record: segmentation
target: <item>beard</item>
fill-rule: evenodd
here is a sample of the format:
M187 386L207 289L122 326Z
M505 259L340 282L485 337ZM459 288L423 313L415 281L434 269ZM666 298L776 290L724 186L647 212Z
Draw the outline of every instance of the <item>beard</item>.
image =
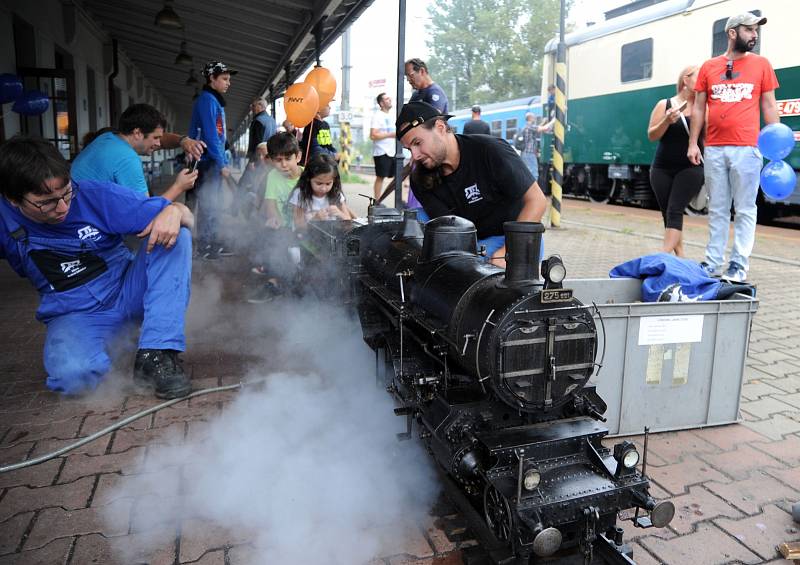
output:
M745 41L739 34L737 30L735 42L733 48L735 52L744 53L749 52L753 50L756 44L756 40L752 40L749 42Z

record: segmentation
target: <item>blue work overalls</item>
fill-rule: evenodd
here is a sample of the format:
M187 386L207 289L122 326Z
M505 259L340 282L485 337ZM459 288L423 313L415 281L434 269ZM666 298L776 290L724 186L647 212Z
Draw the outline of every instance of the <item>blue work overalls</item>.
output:
M184 317L189 298L191 270L191 233L183 227L176 244L170 251L158 245L148 255L143 247L134 257L123 244L121 234L138 233L169 203L161 198L141 200L129 190L110 183L83 181L70 205L70 211L63 223L55 225L39 224L24 217L3 199L0 203L0 257L5 256L17 273L29 279L40 293L41 301L36 317L48 326L43 355L49 389L70 394L94 389L110 368L109 344L126 323L142 321L138 348L185 350Z

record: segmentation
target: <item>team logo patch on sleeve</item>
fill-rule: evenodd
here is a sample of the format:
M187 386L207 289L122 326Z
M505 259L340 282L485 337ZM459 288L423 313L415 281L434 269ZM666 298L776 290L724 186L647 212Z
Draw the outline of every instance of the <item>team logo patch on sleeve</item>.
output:
M468 187L464 188L464 192L465 198L468 204L472 204L483 200L483 197L476 183Z
M88 225L84 227L77 230L78 237L82 240L86 240L97 241L101 236L100 232L92 226Z

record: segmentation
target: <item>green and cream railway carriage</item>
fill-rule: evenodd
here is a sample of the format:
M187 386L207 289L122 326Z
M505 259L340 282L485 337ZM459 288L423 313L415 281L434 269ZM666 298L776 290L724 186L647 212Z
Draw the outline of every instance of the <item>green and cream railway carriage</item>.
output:
M655 4L650 0L641 0L612 11L606 21L567 35L567 130L565 136L565 161L564 190L566 194L583 195L599 201L611 199L654 207L655 201L649 182L649 167L657 145L647 140L647 127L652 108L659 99L674 95L678 75L685 66L702 62L725 51L727 42L723 27L728 17L748 10L769 18L763 29L756 50L771 61L781 85L776 92L782 121L795 130L795 139L800 138L800 57L797 46L800 0L666 0ZM555 81L554 71L557 39L547 44L544 67L543 88ZM777 205L759 206L761 214L776 214L800 206L800 189L787 200ZM800 169L799 144L786 160L796 169ZM544 139L542 162L550 162L550 139ZM705 208L704 193L689 206L696 209Z

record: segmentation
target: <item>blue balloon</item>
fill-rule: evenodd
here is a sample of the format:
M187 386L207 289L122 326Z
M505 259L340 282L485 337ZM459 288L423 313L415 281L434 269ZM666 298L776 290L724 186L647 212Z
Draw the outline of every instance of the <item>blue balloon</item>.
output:
M762 129L758 137L758 147L764 157L772 161L776 161L784 159L792 150L795 144L793 132L791 128L785 124L781 123L774 123L766 126Z
M14 103L12 110L17 113L28 116L32 116L39 115L47 111L49 107L49 99L47 95L40 91L36 90L31 90L23 93Z
M23 85L22 80L17 76L9 73L0 74L0 104L4 104L15 100L23 93Z
M775 200L782 200L788 198L793 192L797 183L796 173L790 165L784 161L772 161L763 168L760 176L761 186L764 194Z

